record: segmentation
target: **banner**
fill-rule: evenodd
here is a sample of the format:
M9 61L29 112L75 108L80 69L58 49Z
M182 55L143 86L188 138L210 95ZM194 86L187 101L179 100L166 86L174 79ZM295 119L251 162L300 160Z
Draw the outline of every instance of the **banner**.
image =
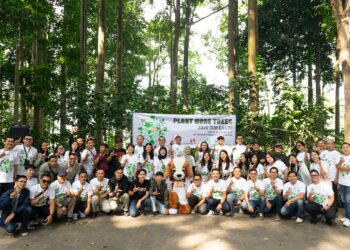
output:
M170 141L174 139L175 135L179 134L182 138L182 144L194 147L204 141L208 143L210 147L216 144L217 138L220 135L224 136L226 145L234 145L236 130L236 115L189 115L157 114L135 113L133 115L133 143L136 144L136 139L138 135L143 135L145 138L145 143L149 142L152 144L157 143L159 137L164 135L169 146Z

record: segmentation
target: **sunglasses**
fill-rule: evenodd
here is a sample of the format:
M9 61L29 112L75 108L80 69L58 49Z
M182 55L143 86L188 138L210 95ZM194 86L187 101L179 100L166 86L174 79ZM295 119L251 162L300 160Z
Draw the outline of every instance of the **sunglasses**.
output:
M48 180L42 180L43 183L50 183L52 181Z

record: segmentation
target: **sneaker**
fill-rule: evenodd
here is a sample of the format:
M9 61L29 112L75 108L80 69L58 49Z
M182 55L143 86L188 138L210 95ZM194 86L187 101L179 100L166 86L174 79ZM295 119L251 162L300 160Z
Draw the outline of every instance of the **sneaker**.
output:
M129 216L129 212L128 211L124 211L124 216Z
M87 216L85 214L79 211L79 217L81 218L85 218Z
M196 211L193 209L192 208L191 214L194 215L196 214Z
M276 215L274 219L276 221L280 221L280 215Z
M157 211L153 211L151 215L153 217L157 215Z
M233 216L232 215L232 213L230 212L226 212L224 215L224 216L229 217Z
M348 219L346 217L342 217L340 220L342 222L344 222Z
M296 223L299 224L303 222L303 219L298 217L297 216Z
M28 231L24 229L21 229L20 232L21 236L25 237L26 236L28 235Z
M244 214L244 212L242 208L240 206L239 211L240 214Z
M72 222L73 220L73 218L71 217L67 217L67 221L66 219L67 222Z
M259 218L260 220L264 220L264 216L263 213L259 213Z
M343 222L343 226L348 227L350 226L350 220L348 219Z
M34 230L35 228L36 227L32 224L28 224L27 227L28 230Z
M223 215L223 211L221 210L220 209L219 215L222 216Z
M214 216L215 215L214 211L210 210L209 211L207 215L208 216Z
M46 225L46 219L43 218L39 218L38 221L41 225Z

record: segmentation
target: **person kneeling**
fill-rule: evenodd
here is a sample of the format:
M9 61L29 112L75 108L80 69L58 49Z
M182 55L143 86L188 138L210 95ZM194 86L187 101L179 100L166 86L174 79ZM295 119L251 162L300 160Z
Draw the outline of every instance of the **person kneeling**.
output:
M91 180L90 183L93 192L92 201L93 217L96 217L101 209L104 213L108 214L111 210L108 198L109 194L108 187L108 179L104 177L104 170L99 168L96 172L96 177Z
M151 209L151 202L149 197L150 183L149 181L145 179L146 177L147 171L144 169L139 169L137 172L136 176L137 179L132 182L131 183L129 187L129 195L131 199L130 204L130 217L134 217L138 216L143 209L147 208Z
M226 199L227 197L227 191L226 193L227 187L226 183L224 180L220 179L220 173L219 169L213 169L212 172L212 180L211 180L207 183L208 193L207 197L208 203L208 207L209 211L207 215L212 216L216 214L228 216L231 216L231 208L229 204Z
M282 208L281 210L281 214L282 216L291 217L296 216L296 223L302 223L304 218L304 203L305 191L306 189L305 184L297 179L297 173L291 170L288 174L288 178L289 182L285 183L283 189L283 198L286 202Z
M247 182L248 193L246 197L241 206L243 210L248 212L252 214L250 215L254 217L257 212L259 213L259 217L262 221L264 218L263 212L265 209L265 189L261 180L257 179L258 174L256 169L250 169L249 174L250 179Z
M15 187L8 190L0 197L0 210L2 210L0 221L0 225L4 227L7 233L7 237L13 237L16 230L16 222L21 222L20 232L22 236L28 235L27 227L29 222L32 210L29 203L29 198L30 194L29 190L25 188L27 180L26 176L21 175L16 177Z
M84 170L79 173L79 180L75 181L72 185L72 191L76 199L75 211L79 213L80 218L83 218L90 214L91 210L92 193L92 189L90 185L87 181L88 177L87 172Z
M193 182L188 188L186 197L187 196L192 212L190 213L194 214L198 211L199 213L203 215L207 213L206 195L204 183L203 185L202 180L202 176L199 174L195 174L194 177Z
M168 195L167 185L163 179L164 175L161 171L157 172L154 178L151 183L150 192L150 200L151 198L153 216L157 215L157 213L164 214L168 214L168 199L169 193Z
M128 192L129 187L129 183L128 179L123 173L123 168L116 168L114 172L114 176L110 179L108 184L109 190L109 202L111 209L114 213L118 212L123 211L126 216L129 214L129 200L130 200ZM121 206L121 209L117 209L120 208Z
M227 190L228 195L227 196L227 200L231 207L231 211L233 214L234 208L236 205L240 210L243 201L246 199L248 193L247 184L246 180L242 177L241 176L241 168L237 167L235 167L233 173L234 176L228 179L227 182L228 189Z
M72 188L70 182L66 180L67 174L66 170L60 170L57 176L57 180L53 182L50 186L55 192L55 196L56 212L57 218L62 218L67 215L67 221L70 222L73 220L73 214L76 202L76 199L74 195L71 191Z

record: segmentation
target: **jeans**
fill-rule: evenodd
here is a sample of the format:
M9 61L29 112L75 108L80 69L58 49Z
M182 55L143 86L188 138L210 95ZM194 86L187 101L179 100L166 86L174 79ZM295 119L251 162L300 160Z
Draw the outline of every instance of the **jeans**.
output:
M221 200L219 199L210 198L206 201L208 202L208 206L209 210L214 211L215 211L217 207ZM222 205L222 211L224 214L231 211L231 208L228 202L227 201L226 199Z
M44 205L42 206L34 206L32 207L33 211L32 214L35 218L35 215L38 215L38 218L46 219L50 214L50 206L48 205Z
M265 198L264 196L260 196L258 200L249 200L249 203L253 208L255 212L257 207L258 207L262 214L265 209ZM243 201L242 205L241 206L243 210L248 211L248 206L246 202L247 201Z
M197 196L193 195L191 195L188 200L189 204L192 210L200 201L200 200ZM206 214L208 209L207 206L206 202L204 203L198 207L198 209L199 213L203 215Z
M339 185L341 197L344 203L345 213L345 217L348 219L350 219L350 186L341 185L341 184ZM335 200L334 204L336 202Z
M157 200L155 196L151 196L150 198L152 207L152 211L154 212L158 212L157 211L162 214L164 214L164 212L165 208L166 208L164 204Z
M130 209L130 216L132 217L136 217L138 216L140 211L136 208L137 202L140 200L138 199L131 199L130 204L129 211ZM151 202L150 198L146 198L141 204L141 209L147 208L151 209Z
M243 196L239 196L232 194L234 193L229 193L227 196L227 201L231 207L232 210L233 208L236 204L241 198Z
M74 210L75 212L79 212L84 213L86 209L88 204L87 205L87 200L83 201L79 198L81 197L77 197L76 200L75 208Z
M30 206L26 206L25 208L18 213L15 213L15 215L13 219L9 222L7 224L3 224L3 221L2 224L4 225L2 225L5 229L7 233L9 233L14 234L16 229L16 222L21 222L21 229L26 230L27 230L27 227L30 220L30 217L32 213L32 209Z
M284 205L281 210L281 215L288 217L291 217L296 215L299 218L303 219L304 217L304 200L302 199L300 199L295 202L291 203L288 207Z
M326 211L322 210L323 208L323 206L319 204L312 202L314 203L307 203L305 206L306 211L311 215L312 219L312 220L316 220L317 216L317 215L322 214L325 216L326 220L326 221L330 221L336 217L336 213L334 205L333 205L327 210Z
M274 209L276 214L279 214L282 206L282 199L281 195L277 195L273 200L268 200L271 205L272 205L270 210L266 205L265 208L264 213L272 212Z

